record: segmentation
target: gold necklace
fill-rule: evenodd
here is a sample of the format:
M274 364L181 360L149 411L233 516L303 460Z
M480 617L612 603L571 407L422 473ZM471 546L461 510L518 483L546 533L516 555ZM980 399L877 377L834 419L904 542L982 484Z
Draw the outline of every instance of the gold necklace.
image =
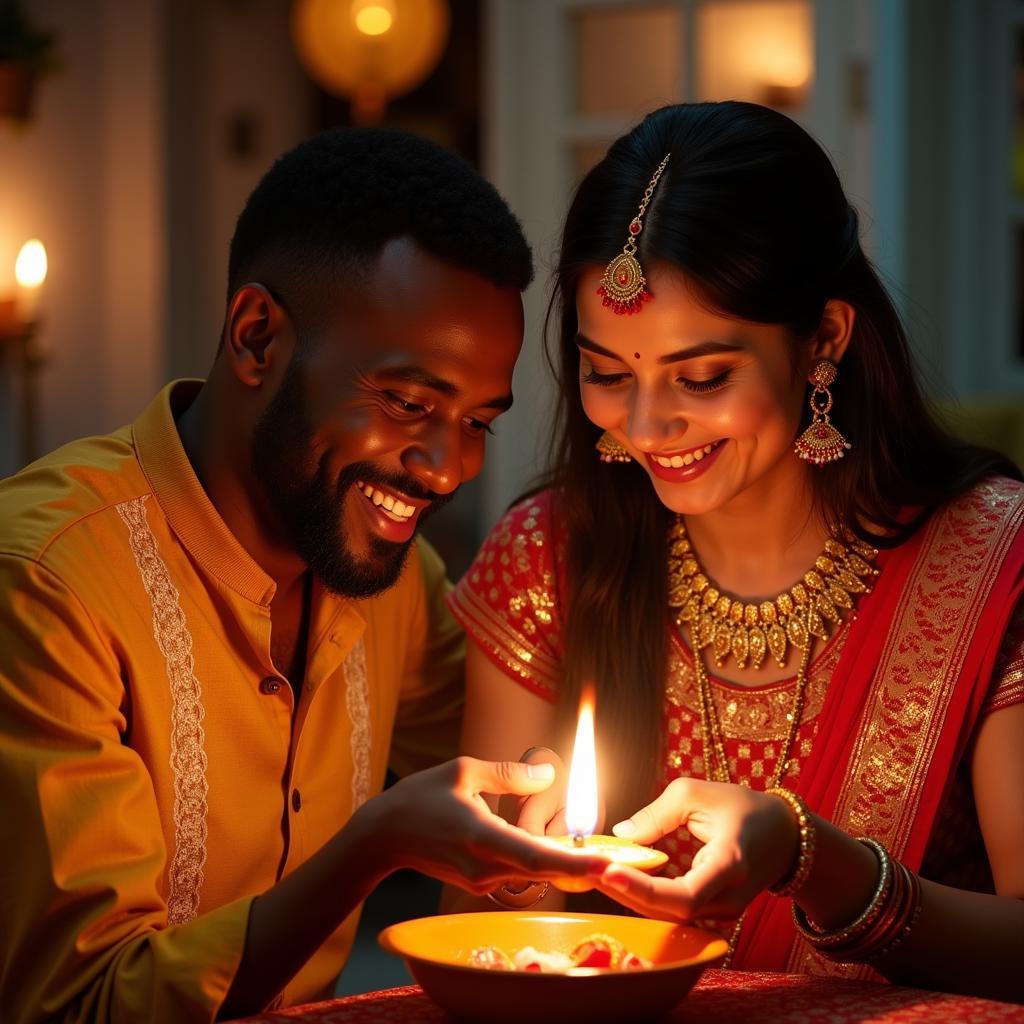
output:
M802 651L813 645L812 637L827 638L831 624L838 624L846 612L852 611L857 594L870 592L870 583L879 572L869 564L879 552L856 538L848 538L845 544L831 537L813 565L798 582L775 598L754 603L729 597L716 588L701 569L681 519L679 515L669 534L669 606L676 609L676 623L689 627L695 654L710 645L717 668L723 666L731 653L740 669L749 662L758 669L769 651L781 669L786 665L790 645Z
M693 645L691 628L691 642L702 734L705 776L709 781L731 783L731 779L721 726L718 718L702 653ZM778 787L787 772L795 740L799 730L805 703L809 664L812 644L808 643L803 649L797 675L792 708L787 715L788 727L775 768L764 789L769 790ZM724 969L729 967L735 952L745 917L745 910L736 921L729 935L727 953L720 966ZM805 605L794 614L806 614L807 606Z
M879 575L869 563L878 555L877 550L851 537L847 546L830 537L812 569L805 573L802 581L774 599L755 604L728 597L715 588L701 570L680 515L670 533L669 558L669 605L680 609L675 621L689 627L703 743L705 777L711 781L732 783L723 736L701 650L710 645L719 668L731 652L741 669L749 659L756 670L770 650L780 667L785 667L790 643L801 652L787 730L774 771L766 782L765 790L777 788L786 775L805 706L809 667L814 635L823 639L828 635L827 621L839 624L844 611L852 611L857 594L871 591L863 579ZM722 968L731 965L745 917L745 911L732 927Z
M710 781L730 783L731 779L722 731L714 701L702 653L694 647L693 658L704 751L705 777ZM766 784L765 789L776 788L786 774L795 740L800 726L806 698L808 670L812 645L808 644L802 649L800 663L797 674L792 706L786 717L788 725L775 769ZM798 615L807 613L798 611Z
M705 777L710 781L730 783L731 779L722 732L701 651L693 644L693 632L691 627L691 642L703 741ZM812 644L808 643L802 650L794 692L793 705L787 716L788 727L775 768L765 785L766 790L778 787L787 772L795 740L800 727L805 701L810 657ZM724 970L731 965L745 918L745 910L736 921L729 935L727 952L721 966ZM809 606L805 605L794 614L806 614Z

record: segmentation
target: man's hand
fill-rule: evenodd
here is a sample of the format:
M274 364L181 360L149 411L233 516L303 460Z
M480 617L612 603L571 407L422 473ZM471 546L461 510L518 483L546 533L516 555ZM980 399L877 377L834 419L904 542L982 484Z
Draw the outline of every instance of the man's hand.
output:
M481 895L510 878L545 880L560 876L600 875L607 862L602 857L577 854L549 846L490 811L482 793L531 798L548 790L555 778L555 767L549 763L491 762L463 756L436 767L407 777L362 806L350 823L361 831L366 856L372 856L384 874L406 866ZM534 822L547 811L534 809Z
M508 821L534 835L565 835L567 831L565 815L565 805L568 783L568 772L560 756L548 747L531 747L519 760L528 765L552 765L555 772L554 781L543 790L527 795L504 795L499 802L499 814Z

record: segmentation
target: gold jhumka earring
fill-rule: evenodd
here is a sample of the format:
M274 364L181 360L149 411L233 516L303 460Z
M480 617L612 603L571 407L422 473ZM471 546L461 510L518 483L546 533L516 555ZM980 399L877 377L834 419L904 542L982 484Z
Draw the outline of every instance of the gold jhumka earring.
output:
M618 315L631 315L640 311L644 302L653 298L646 286L646 280L635 254L637 250L637 239L643 229L643 217L653 195L656 186L669 159L668 153L658 166L645 191L637 214L629 224L627 240L621 253L614 257L606 267L597 293L603 298L603 305L608 306Z
M811 423L795 442L794 450L799 457L820 467L843 457L853 447L831 422L828 414L834 405L830 387L837 379L837 367L831 360L821 359L813 367L810 380L814 388L808 401L813 415Z
M627 463L632 461L632 457L624 446L614 439L610 432L605 431L595 444L595 448L598 453L600 461L607 463Z

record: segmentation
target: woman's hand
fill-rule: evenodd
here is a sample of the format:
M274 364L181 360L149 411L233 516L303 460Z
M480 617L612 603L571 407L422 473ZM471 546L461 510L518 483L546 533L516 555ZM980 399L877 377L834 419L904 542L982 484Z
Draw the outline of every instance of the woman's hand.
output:
M429 770L406 777L359 809L351 822L362 832L364 855L373 858L384 875L402 867L410 867L478 894L484 894L511 877L544 880L560 876L599 875L607 863L602 857L580 855L545 844L492 812L481 794L529 797L549 790L555 777L555 766L517 762L490 762L462 756Z
M633 910L650 917L673 920L688 920L698 917L729 919L738 917L757 893L779 881L787 874L796 859L799 837L796 819L784 800L735 785L680 778L671 782L657 799L612 829L616 835L647 845L683 826L702 843L687 874L674 879L652 877L632 868L609 865L594 886Z

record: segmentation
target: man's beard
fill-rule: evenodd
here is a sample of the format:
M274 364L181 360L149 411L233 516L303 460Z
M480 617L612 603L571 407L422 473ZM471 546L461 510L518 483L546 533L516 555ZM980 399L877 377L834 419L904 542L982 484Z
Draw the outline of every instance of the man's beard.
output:
M368 554L358 558L350 549L344 523L344 500L357 480L432 503L420 513L420 522L448 501L455 494L438 495L425 489L411 477L385 472L369 462L353 463L344 468L336 482L329 478L326 458L315 463L311 429L306 418L299 357L293 356L280 387L256 425L253 436L252 469L278 518L283 522L296 552L327 589L343 597L362 598L378 594L394 584L402 572L413 538L403 543L390 542L368 531Z

